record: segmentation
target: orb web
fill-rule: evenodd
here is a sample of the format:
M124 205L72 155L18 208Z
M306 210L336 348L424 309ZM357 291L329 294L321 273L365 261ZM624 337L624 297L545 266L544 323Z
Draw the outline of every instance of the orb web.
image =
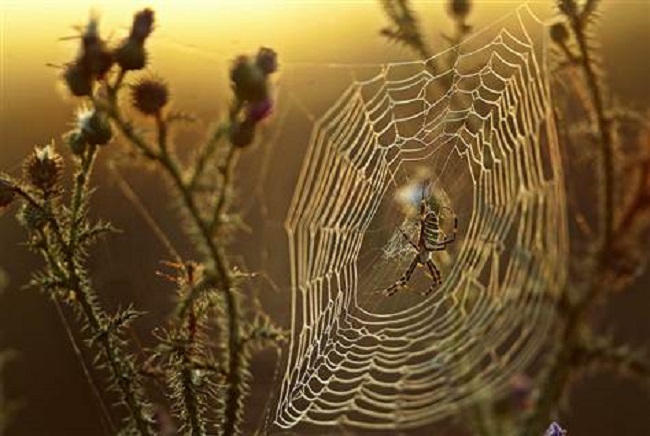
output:
M285 225L288 234L291 272L291 334L274 416L274 424L287 429L301 423L376 428L409 428L444 418L488 393L499 394L511 376L525 369L544 342L554 312L549 304L564 280L567 251L563 178L546 73L544 25L524 6L500 22L428 62L386 63L365 77L356 77L332 106L316 120ZM442 284L424 297L422 293L432 281L425 268L419 268L405 287L389 298L381 293L402 274L416 253L398 232L398 226L416 240L418 227L411 210L422 198L458 216L457 239L432 257L442 273ZM441 227L449 232L449 212L441 217ZM455 54L448 68L441 68L443 57Z

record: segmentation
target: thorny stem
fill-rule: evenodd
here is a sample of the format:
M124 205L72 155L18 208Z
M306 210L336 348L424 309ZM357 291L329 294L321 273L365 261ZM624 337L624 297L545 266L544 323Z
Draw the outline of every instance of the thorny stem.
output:
M183 180L180 170L167 153L165 145L161 146L159 152L154 151L133 129L130 123L121 116L118 105L111 101L108 111L109 116L115 121L122 134L147 157L159 162L164 171L169 175L194 225L198 231L207 252L209 260L212 264L207 270L214 268L216 272L216 282L220 285L225 297L228 322L228 370L226 376L227 384L223 431L224 435L231 435L236 433L241 414L240 410L244 394L243 387L243 374L244 358L241 347L240 309L237 295L235 293L233 280L227 258L221 247L216 244L212 237L212 229L202 218L197 204L188 186ZM157 117L159 143L166 144L166 131L165 122L162 117Z
M187 344L182 356L183 364L182 376L183 382L183 398L191 430L192 436L201 436L204 432L201 423L201 419L199 407L199 402L194 387L192 361L193 350L196 339L195 335L196 331L196 318L193 303L189 313L187 331Z
M182 380L182 393L185 410L185 419L193 436L200 436L204 434L204 430L201 422L201 412L195 386L193 374L194 368L194 361L193 357L195 353L196 339L198 324L194 305L194 301L190 301L186 323L185 324L184 313L179 313L179 330L183 336L183 345L180 350L180 355L182 362L181 378ZM194 273L188 268L186 268L186 278L189 293L194 284Z
M209 160L216 150L219 142L226 130L225 125L220 125L205 145L197 158L194 170L191 176L189 184L189 188L191 191L195 191L198 185L199 180L202 175Z
M604 223L602 229L604 236L603 245L601 249L603 255L605 255L613 240L614 224L614 149L612 139L611 124L605 113L605 105L603 95L603 91L593 67L592 55L587 44L586 35L584 31L584 23L579 17L571 18L571 24L578 46L580 54L579 59L590 91L595 119L600 137L602 158L601 169L604 178L603 183L605 191L604 196Z
M609 369L613 369L619 371L622 375L626 375L636 378L650 387L650 363L640 355L631 354L631 351L623 347L616 348L611 346L607 341L603 343L593 345L581 344L577 348L579 360L575 363L584 367L594 366Z
M68 238L68 263L72 260L77 241L77 231L79 226L77 224L81 208L83 195L85 191L86 184L96 155L97 149L96 145L89 145L89 147L86 154L82 156L81 166L75 178L75 184L73 190L71 221Z
M236 162L237 152L237 148L230 144L224 165L222 169L223 175L219 190L217 203L215 208L210 227L212 234L215 234L217 230L223 222L223 217L227 204L228 190L232 182L232 179Z
M97 150L95 146L90 146L87 155L83 157L80 169L75 179L72 202L72 221L67 246L64 246L67 266L67 276L76 301L78 301L93 333L97 337L103 348L115 379L122 392L125 402L129 408L137 428L143 434L151 434L148 422L141 399L137 395L133 384L136 375L132 369L124 366L125 359L120 350L104 327L105 314L97 309L92 303L95 298L90 288L83 285L78 273L74 255L76 248L77 222L89 175L92 170L92 165Z
M123 399L129 410L136 426L142 435L152 435L142 401L137 394L134 386L135 380L135 375L133 370L123 365L125 359L119 347L114 343L110 334L105 333L104 322L106 315L100 311L91 302L95 297L90 287L84 285L81 278L78 274L74 260L69 261L67 271L62 270L53 253L51 243L43 230L39 232L44 245L42 250L52 272L67 284L65 289L72 292L74 299L79 305L90 327L92 333L100 343L109 363L112 375L120 389ZM69 246L61 245L67 253L71 253ZM56 227L59 228L56 218L51 216L50 221L56 223ZM57 242L62 244L62 238L58 235ZM78 189L84 189L81 184Z

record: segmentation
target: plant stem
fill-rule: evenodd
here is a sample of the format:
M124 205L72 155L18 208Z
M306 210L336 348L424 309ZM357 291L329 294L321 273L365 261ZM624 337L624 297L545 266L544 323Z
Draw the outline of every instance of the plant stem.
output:
M189 188L192 191L196 190L199 181L206 167L209 160L217 149L217 145L225 132L226 132L226 126L220 125L209 139L202 149L198 157L197 158L193 173L190 179Z
M586 79L593 105L593 111L599 134L602 157L601 172L603 176L604 200L604 219L602 230L604 237L601 250L605 256L613 240L615 207L614 202L615 183L614 176L614 150L611 131L611 125L605 113L605 107L602 88L593 67L593 59L587 43L583 21L576 17L571 19L571 24L580 52L579 60Z
M238 149L231 144L230 144L223 168L223 175L222 180L217 198L218 198L214 211L210 227L212 234L215 234L217 230L223 222L223 217L227 204L228 190L232 182L233 175L238 153Z
M244 394L242 373L244 361L241 351L241 333L240 320L241 314L227 258L221 247L216 244L212 237L211 225L202 218L197 204L189 185L184 182L181 172L175 161L169 154L167 148L167 131L165 121L161 116L156 117L158 135L159 151L155 151L149 144L134 131L129 122L122 117L116 100L110 102L107 112L114 121L124 136L147 157L158 162L171 179L174 186L180 197L193 225L197 230L204 246L210 264L205 268L209 277L212 270L217 276L213 278L224 293L226 304L226 313L228 321L228 370L226 376L227 383L223 431L227 435L236 434L241 414L240 408Z
M71 220L68 238L68 245L69 261L72 259L74 251L76 247L77 239L78 222L83 197L88 179L88 175L90 174L97 150L96 145L89 145L88 147L87 154L83 155L80 169L75 177L75 184L73 190L73 195L71 209Z
M241 333L239 321L241 316L238 300L233 287L233 282L227 258L220 247L216 245L212 237L212 231L201 217L199 209L191 192L184 183L179 169L166 152L166 146L162 146L159 161L171 178L189 214L194 225L198 230L204 244L207 249L209 258L215 269L226 300L226 312L228 320L228 368L227 379L228 383L226 399L224 434L231 435L236 433L240 417L240 409L243 396L242 384L244 379L241 374L243 363L243 357L241 353ZM166 144L164 121L158 118L159 143Z
M122 393L123 399L130 410L136 426L142 434L152 434L144 408L143 400L137 394L137 387L134 387L137 375L133 369L129 367L127 358L122 353L119 346L115 344L110 333L106 331L105 325L106 315L94 302L97 298L91 288L84 285L78 273L75 257L78 220L89 176L92 170L92 165L97 150L95 146L89 146L87 153L82 160L81 166L75 180L72 201L72 214L68 242L64 249L66 256L67 271L66 275L72 290L91 328L92 333L97 337L109 362L113 377L116 381Z

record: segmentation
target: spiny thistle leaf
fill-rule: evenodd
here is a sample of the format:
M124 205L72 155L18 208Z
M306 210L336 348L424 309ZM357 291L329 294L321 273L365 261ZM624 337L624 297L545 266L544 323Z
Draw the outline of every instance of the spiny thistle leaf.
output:
M97 241L101 237L107 234L113 233L120 233L119 229L115 228L111 223L106 221L101 220L93 224L86 224L79 233L78 238L78 244L81 246L87 246Z
M650 361L646 350L634 349L628 345L616 345L611 337L599 337L583 344L578 350L577 356L578 364L588 371L611 371L617 375L636 378L645 383L646 387L650 389Z

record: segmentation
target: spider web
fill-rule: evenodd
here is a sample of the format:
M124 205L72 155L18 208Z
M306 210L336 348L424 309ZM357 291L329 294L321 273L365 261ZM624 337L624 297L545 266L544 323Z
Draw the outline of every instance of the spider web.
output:
M310 115L314 125L285 225L288 234L291 282L291 341L285 354L273 422L283 429L302 423L384 429L416 427L449 416L482 396L502 392L508 379L528 366L543 344L554 313L550 306L564 279L567 251L563 178L546 73L546 29L525 6L457 46L425 62L389 63L355 72L342 95L320 116ZM432 282L424 267L417 270L406 287L389 298L380 294L402 274L416 253L396 231L399 225L414 239L419 226L411 217L422 182L432 186L425 196L458 216L458 238L433 257L443 276L443 283L425 298L421 293ZM440 224L446 232L450 229L447 215ZM441 66L451 58L450 67Z

